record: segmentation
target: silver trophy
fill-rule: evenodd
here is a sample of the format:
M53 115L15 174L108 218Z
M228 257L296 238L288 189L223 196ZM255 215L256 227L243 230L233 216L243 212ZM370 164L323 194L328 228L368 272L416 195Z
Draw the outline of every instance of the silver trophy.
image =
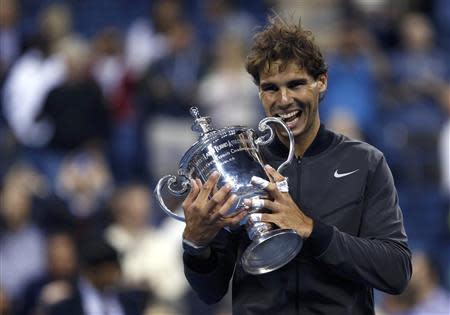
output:
M283 169L292 159L294 155L294 139L291 131L280 118L266 117L259 122L258 129L265 134L258 138L253 129L240 126L228 127L217 130L212 128L210 117L201 117L197 108L193 106L190 111L195 120L191 129L200 133L199 140L189 148L182 158L179 164L178 176L166 175L159 180L155 190L156 197L163 211L172 218L185 222L185 216L177 214L169 209L163 199L162 191L167 186L170 193L178 197L186 195L190 188L190 179L199 178L204 184L213 171L217 171L221 174L218 184L218 189L227 183L231 184L233 193L237 195L237 200L228 213L232 213L244 206L244 199L259 198L267 198L267 193L262 189L251 184L251 177L256 176L269 180L264 170L264 163L259 148L272 142L274 138L274 130L267 124L272 123L280 124L286 131L289 137L290 147L287 160L278 167L277 171L281 173ZM245 225L248 236L252 242L242 254L241 261L244 270L251 274L264 274L282 267L294 258L302 248L303 240L294 230L277 228L272 224L258 221L259 213L267 211L260 208L251 208L247 217L240 223Z

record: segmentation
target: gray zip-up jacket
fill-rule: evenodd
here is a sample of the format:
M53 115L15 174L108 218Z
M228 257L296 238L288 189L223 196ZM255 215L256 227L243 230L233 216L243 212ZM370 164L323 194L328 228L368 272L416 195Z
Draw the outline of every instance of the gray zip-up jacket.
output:
M341 315L348 314L374 314L373 288L392 294L400 294L405 288L412 274L411 257L399 202L392 175L382 153L366 143L354 140L328 130L322 125L315 139L302 158L298 159L283 172L289 179L289 189L292 197L306 215L314 218L314 228L297 257L280 269L263 275L251 275L244 272L240 262L240 256L250 242L244 229L233 232L221 231L211 245L213 255L206 261L184 253L185 274L189 282L201 299L207 303L214 303L220 300L227 292L230 279L232 279L232 293L233 315L265 314L269 315L312 314ZM287 150L278 140L263 152L267 163L275 167L282 163L287 155Z

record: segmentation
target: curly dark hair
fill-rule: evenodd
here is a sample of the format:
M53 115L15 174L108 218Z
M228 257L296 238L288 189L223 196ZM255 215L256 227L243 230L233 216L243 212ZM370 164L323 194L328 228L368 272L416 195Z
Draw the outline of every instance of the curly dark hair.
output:
M315 43L312 32L303 28L300 21L296 24L286 22L281 16L276 15L269 18L269 23L265 28L257 33L254 37L252 46L246 60L245 66L248 73L252 76L255 83L259 85L261 71L269 70L270 64L275 61L282 61L281 70L289 63L293 61L306 70L309 75L316 79L322 74L327 73L327 66L319 48Z

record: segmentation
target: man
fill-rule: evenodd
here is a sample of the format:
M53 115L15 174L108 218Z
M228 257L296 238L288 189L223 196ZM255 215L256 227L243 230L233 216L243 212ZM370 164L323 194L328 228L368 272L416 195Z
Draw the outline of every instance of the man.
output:
M51 315L136 315L142 314L145 304L144 293L132 291L118 292L118 284L121 274L118 253L109 243L101 237L93 238L89 237L81 246L81 255L82 259L81 268L81 274L73 286L72 292L65 298L49 306L47 313Z
M186 220L186 226L183 234L185 274L192 287L206 303L215 303L224 296L232 277L233 314L334 314L374 314L373 288L392 294L398 294L404 290L411 276L411 257L392 176L382 153L368 144L353 140L328 130L321 124L318 112L319 103L327 87L327 69L321 53L313 41L311 32L305 30L299 25L290 25L276 17L256 36L245 66L259 88L260 98L267 116L274 116L283 119L294 135L296 160L287 167L289 192L280 191L275 184L286 178L273 169L283 162L287 154L288 139L286 133L277 128L277 139L264 153L267 163L275 167L265 166L271 182L266 187L271 199L262 201L269 213L263 213L260 220L272 223L283 229L294 229L305 241L300 253L284 267L266 274L251 275L244 272L239 257L250 242L243 229L231 233L222 228L228 225L234 225L246 217L246 209L229 216L224 216L236 197L230 193L231 187L226 185L214 193L219 174L214 172L203 186L199 180L192 181L192 189L183 204ZM252 205L252 201L246 201L247 209Z

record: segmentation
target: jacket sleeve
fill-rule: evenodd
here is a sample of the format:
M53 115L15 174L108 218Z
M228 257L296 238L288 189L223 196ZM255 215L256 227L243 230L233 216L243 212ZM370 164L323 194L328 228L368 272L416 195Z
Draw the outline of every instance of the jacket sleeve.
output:
M316 258L327 265L333 272L357 282L365 284L390 294L400 294L406 287L412 274L411 253L407 244L407 238L403 224L403 219L392 175L383 155L373 173L369 175L366 187L362 220L358 237L339 231L336 227L325 224L319 221L315 221L313 231L308 241Z
M214 304L221 300L227 292L229 283L233 273L236 259L237 245L235 238L231 233L225 230L221 230L210 246L211 248L211 254L210 258L206 260L195 257L185 253L183 255L184 269L185 275L188 281L201 300L208 304Z

